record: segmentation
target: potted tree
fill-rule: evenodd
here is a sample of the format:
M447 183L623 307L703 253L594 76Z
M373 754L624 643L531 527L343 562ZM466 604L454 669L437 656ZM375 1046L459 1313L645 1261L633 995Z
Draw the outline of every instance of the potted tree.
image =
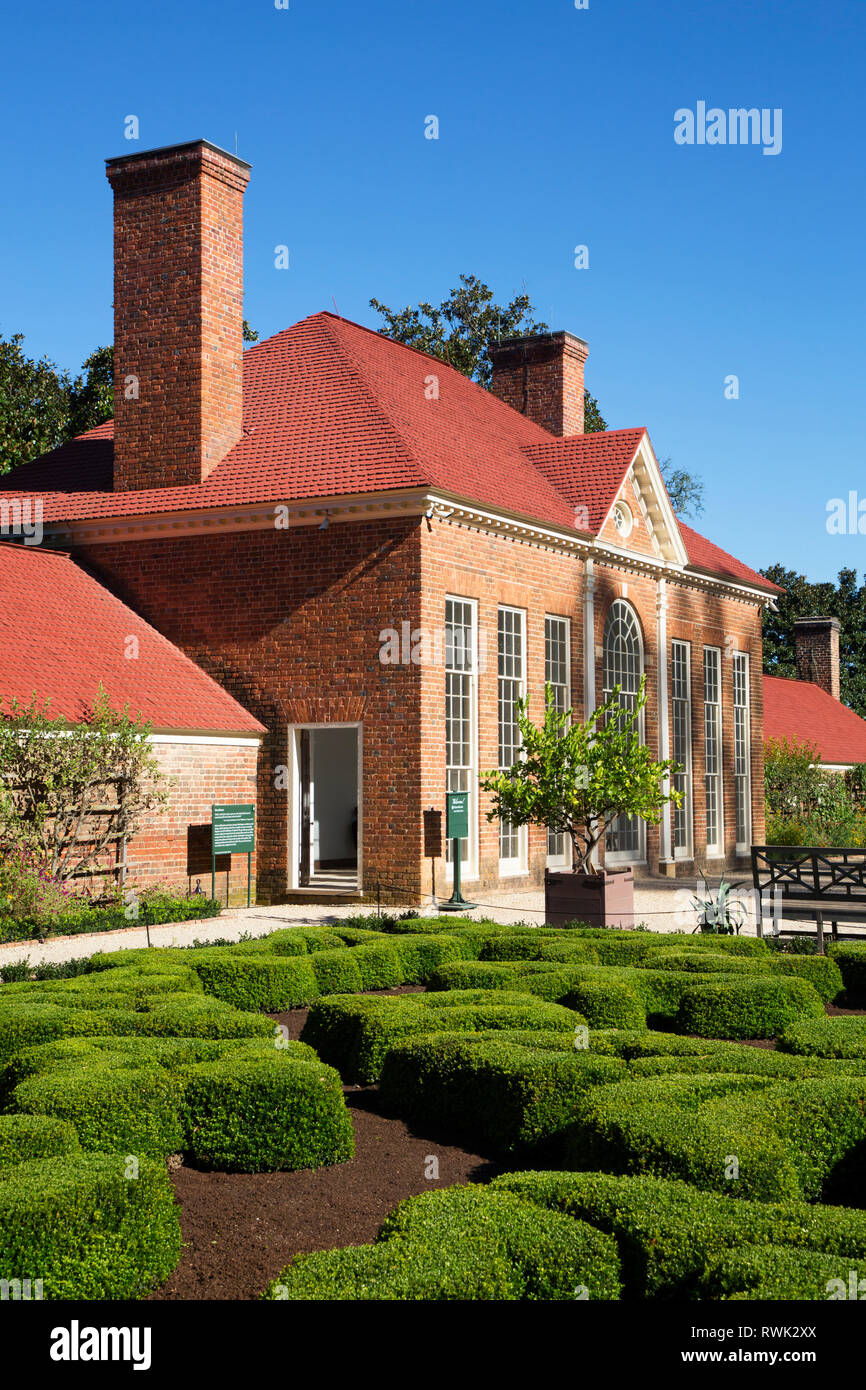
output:
M529 699L518 702L517 721L522 743L520 755L510 770L483 774L480 785L493 796L488 820L498 819L517 825L535 824L569 836L573 849L573 870L545 873L545 918L553 926L576 920L596 926L634 926L633 867L598 869L594 856L614 820L620 816L640 816L649 824L658 824L666 803L680 804L682 794L670 788L670 777L678 768L671 760L656 761L639 737L638 718L647 701L643 679L632 710L621 706L619 687L583 722L571 723L572 711L557 711L550 686L547 690L544 723L537 727L528 716Z

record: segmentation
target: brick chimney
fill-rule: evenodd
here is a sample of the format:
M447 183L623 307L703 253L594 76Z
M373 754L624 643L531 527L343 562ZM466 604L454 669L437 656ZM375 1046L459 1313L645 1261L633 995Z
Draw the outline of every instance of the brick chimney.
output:
M491 347L492 375L491 389L494 395L556 436L579 434L584 432L584 367L588 354L588 344L566 331L505 340Z
M114 367L114 485L116 492L202 483L242 436L243 279L242 202L251 166L204 140L107 160L107 176L114 192L115 310Z
M832 695L835 700L840 700L840 667L839 644L840 622L836 617L817 616L794 620L797 675L798 679L815 683Z

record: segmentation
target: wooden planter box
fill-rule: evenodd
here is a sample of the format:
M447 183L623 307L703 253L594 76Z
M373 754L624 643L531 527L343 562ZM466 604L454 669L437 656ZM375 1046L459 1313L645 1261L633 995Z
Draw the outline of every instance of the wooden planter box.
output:
M598 874L566 871L545 871L545 924L558 926L573 922L580 922L591 926L630 929L634 928L634 882L632 865L619 869L610 869Z

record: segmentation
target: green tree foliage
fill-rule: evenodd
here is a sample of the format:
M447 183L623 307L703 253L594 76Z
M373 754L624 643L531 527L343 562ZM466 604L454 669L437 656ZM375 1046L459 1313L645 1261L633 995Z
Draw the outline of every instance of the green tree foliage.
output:
M495 303L493 290L476 276L460 275L460 283L438 307L426 302L396 312L374 297L369 303L383 318L382 334L441 360L489 389L492 372L489 348L499 340L549 331L546 323L533 319L535 311L527 294L518 295L507 305ZM674 510L680 515L697 514L703 510L703 482L683 469L673 469L669 458L661 466ZM589 391L585 391L585 433L603 432L608 428L597 400Z
M493 291L475 275L460 275L460 283L438 307L425 302L394 312L374 297L370 303L384 319L382 334L437 358L489 389L492 370L489 352L491 346L498 340L548 331L548 324L532 318L534 311L527 293L519 294L509 304L501 305L495 302Z
M677 767L671 760L657 762L639 737L639 715L647 703L644 678L632 710L622 707L619 687L583 722L571 723L572 711L557 711L552 688L547 686L544 724L535 726L528 716L529 698L518 702L517 720L522 745L519 757L510 770L487 772L480 780L481 788L494 798L486 819L498 819L515 825L536 824L569 835L574 846L574 870L590 871L591 855L617 816L639 816L651 824L659 823L665 803L681 804L682 794L664 786Z
M674 467L670 458L660 461L660 469L673 509L678 516L685 517L690 515L696 518L704 509L704 485L701 478L682 469Z
M804 575L776 563L761 571L764 576L784 588L785 593L777 598L775 613L766 608L763 618L764 674L783 677L796 677L794 619L820 615L837 617L840 622L840 674L841 700L862 716L866 718L866 584L860 586L856 569L844 568L839 573L837 583L829 582L810 583Z
M13 699L5 710L0 701L0 844L8 849L21 849L37 855L51 879L64 879L93 867L119 839L134 836L148 813L166 806L169 792L148 738L150 725L130 718L128 706L120 713L113 711L103 687L81 724L71 726L51 718L48 703L41 707L34 695L28 707Z
M0 338L0 474L55 448L68 437L71 381L66 373L62 373L46 358L36 361L27 357L22 348L23 334L14 334L10 339Z
M113 347L104 346L96 349L83 363L84 378L79 377L72 384L70 395L70 411L66 438L72 438L98 426L113 417Z
M0 476L113 418L113 346L99 346L84 361L81 374L73 379L45 357L38 361L29 359L22 350L23 334L16 334L7 340L0 336ZM243 341L246 345L259 341L259 333L243 319Z

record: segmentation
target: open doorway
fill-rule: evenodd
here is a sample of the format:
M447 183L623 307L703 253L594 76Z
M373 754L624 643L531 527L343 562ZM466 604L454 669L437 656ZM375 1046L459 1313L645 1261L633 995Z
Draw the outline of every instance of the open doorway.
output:
M360 888L360 727L355 725L302 726L294 731L296 776L295 855L297 887L303 889L357 893Z

